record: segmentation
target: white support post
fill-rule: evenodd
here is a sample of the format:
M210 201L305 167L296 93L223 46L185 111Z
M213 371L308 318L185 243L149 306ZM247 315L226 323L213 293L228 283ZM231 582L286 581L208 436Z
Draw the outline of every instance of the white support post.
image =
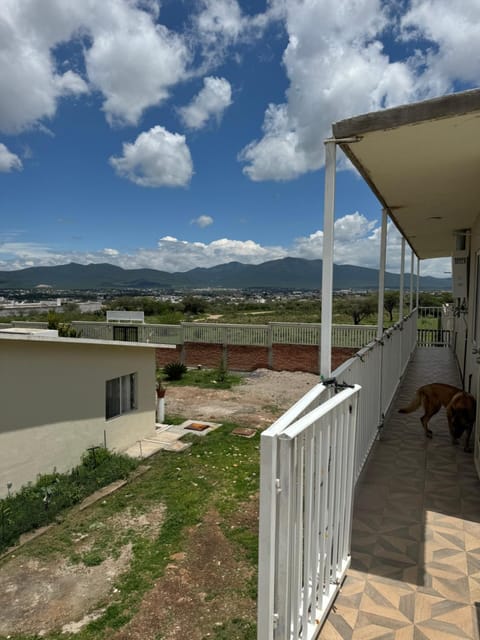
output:
M336 165L336 144L334 140L325 140L325 184L324 207L323 242L322 269L322 283L321 336L320 375L327 378L331 375L332 311L333 273L334 227L335 193Z
M416 298L416 307L418 310L419 305L419 301L420 281L420 260L417 256L417 279Z
M399 295L399 321L403 323L404 311L404 286L405 264L405 248L406 242L404 237L402 235L401 244L401 263Z
M414 277L414 252L412 247L411 252L411 256L410 277L410 293L409 308L410 314L413 310L413 299Z
M382 212L381 240L380 253L379 286L378 291L378 308L377 331L377 338L381 339L384 328L384 300L385 280L386 258L387 236L387 213L385 209Z

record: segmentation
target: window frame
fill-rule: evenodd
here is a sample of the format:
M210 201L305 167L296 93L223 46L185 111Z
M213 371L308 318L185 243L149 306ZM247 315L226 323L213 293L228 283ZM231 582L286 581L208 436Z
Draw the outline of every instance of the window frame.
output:
M108 421L134 411L138 409L137 376L137 372L135 372L106 380L105 385L105 420Z

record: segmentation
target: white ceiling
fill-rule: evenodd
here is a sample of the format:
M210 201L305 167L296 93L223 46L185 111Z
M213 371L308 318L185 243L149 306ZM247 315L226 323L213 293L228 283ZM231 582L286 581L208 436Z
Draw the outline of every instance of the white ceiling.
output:
M420 259L450 256L454 249L453 232L471 227L480 212L480 89L353 118L333 125L334 137L371 187L401 232ZM339 142L346 138L358 138L355 142Z

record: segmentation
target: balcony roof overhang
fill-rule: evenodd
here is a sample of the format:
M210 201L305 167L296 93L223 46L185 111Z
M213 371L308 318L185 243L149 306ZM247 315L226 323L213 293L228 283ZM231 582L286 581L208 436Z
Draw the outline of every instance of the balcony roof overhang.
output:
M453 233L471 228L480 211L480 88L435 99L370 113L338 122L333 125L333 137L369 185L400 231L420 259L451 256L454 248Z

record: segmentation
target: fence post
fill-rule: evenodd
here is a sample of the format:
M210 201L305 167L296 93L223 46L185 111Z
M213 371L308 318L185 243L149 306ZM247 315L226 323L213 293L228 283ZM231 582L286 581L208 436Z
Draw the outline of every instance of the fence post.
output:
M185 337L185 328L183 324L184 323L180 323L180 330L181 346L180 359L181 363L186 365L186 358Z
M268 367L271 371L273 368L273 328L271 323L269 323L268 326L267 333L268 355Z
M319 325L318 328L318 372L320 376L321 370L322 361L321 356L321 325Z
M228 370L228 329L225 325L225 327L223 327L222 336L222 361L221 365L224 370Z

